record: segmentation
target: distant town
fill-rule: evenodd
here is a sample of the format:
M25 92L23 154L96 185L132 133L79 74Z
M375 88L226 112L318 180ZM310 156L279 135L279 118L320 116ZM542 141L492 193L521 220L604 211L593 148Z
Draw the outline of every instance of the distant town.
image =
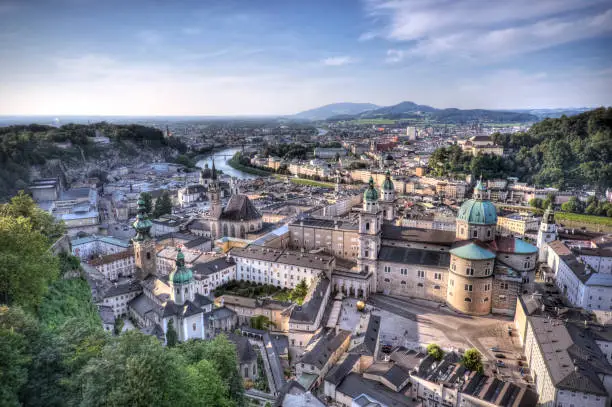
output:
M405 121L345 120L291 121L264 120L174 121L165 118L137 123L147 129L131 128L130 142L121 141L116 134L127 129L92 123L73 127L55 122L36 130L56 139L54 148L81 151L62 162L51 159L32 165L29 184L5 206L7 213L28 198L63 230L52 239L51 252L77 261L62 277L86 281L99 326L110 335L139 332L168 347L226 336L236 349L235 364L248 405L309 406L609 406L612 387L612 192L609 179L590 185L550 177L550 185L535 184L507 163L518 155L510 140L527 136L537 139L542 127L568 120L565 116L540 123L498 123L432 124ZM610 115L609 108L579 115ZM131 148L142 151L128 156L118 150ZM24 127L5 127L18 134Z

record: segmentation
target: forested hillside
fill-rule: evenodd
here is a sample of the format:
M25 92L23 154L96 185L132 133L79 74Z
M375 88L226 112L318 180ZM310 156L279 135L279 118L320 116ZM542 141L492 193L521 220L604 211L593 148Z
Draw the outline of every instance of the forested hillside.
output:
M0 127L0 199L13 195L17 190L26 188L29 183L32 166L42 166L51 160L58 159L64 163L77 162L87 159L95 159L107 152L111 152L116 155L131 156L142 154L144 150L185 152L186 148L180 140L165 138L161 130L139 125L116 125L102 122L97 124L85 125L68 124L59 128L32 124L16 126ZM111 142L110 146L93 142L97 130L98 135L108 137Z
M523 181L540 186L549 186L561 188L576 187L594 187L602 191L612 186L612 108L599 108L579 115L554 119L546 119L532 126L527 132L511 134L496 134L492 136L495 143L503 145L505 150L504 157L488 156L474 156L462 152L459 146L437 149L432 155L428 165L432 174L439 176L452 176L457 177L469 174L491 178L514 176Z
M52 216L38 208L29 196L22 193L0 208L0 406L15 407L68 407L72 406L93 407L130 406L135 407L162 406L240 407L245 405L243 385L237 367L235 346L225 337L220 335L211 341L193 341L165 346L155 336L147 336L137 330L120 333L122 324L116 324L114 334L103 330L97 307L92 301L90 287L84 278L61 278L74 275L80 268L79 258L68 255L54 256L49 249L56 236L64 231L61 224L55 224Z

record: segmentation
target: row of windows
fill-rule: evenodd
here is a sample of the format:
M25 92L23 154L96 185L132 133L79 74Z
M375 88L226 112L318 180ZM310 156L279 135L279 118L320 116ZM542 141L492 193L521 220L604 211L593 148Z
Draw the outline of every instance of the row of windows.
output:
M404 280L403 280L399 283L402 285L406 285L408 283ZM433 288L437 290L440 289L440 286L435 284ZM422 283L417 283L417 287L424 287L424 284ZM389 283L390 283L390 279L386 278L385 277L384 282Z

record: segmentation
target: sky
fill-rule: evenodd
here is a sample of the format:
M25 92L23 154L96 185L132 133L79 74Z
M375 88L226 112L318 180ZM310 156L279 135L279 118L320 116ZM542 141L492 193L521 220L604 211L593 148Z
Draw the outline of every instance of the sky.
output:
M0 115L286 115L334 102L367 102L388 106L405 100L437 107L508 109L574 107L612 105L612 0L243 0L195 1L131 0L0 0Z

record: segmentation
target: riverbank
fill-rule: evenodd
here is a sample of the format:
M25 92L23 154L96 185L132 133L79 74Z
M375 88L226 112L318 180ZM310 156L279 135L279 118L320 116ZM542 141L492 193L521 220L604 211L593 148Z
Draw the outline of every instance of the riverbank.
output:
M244 172L250 174L265 177L272 175L272 173L270 172L249 166L244 165L240 163L240 152L236 152L231 159L227 161L227 164L236 170Z
M335 184L333 183L318 181L300 178L290 178L290 181L295 184L302 185L325 188L335 188Z

